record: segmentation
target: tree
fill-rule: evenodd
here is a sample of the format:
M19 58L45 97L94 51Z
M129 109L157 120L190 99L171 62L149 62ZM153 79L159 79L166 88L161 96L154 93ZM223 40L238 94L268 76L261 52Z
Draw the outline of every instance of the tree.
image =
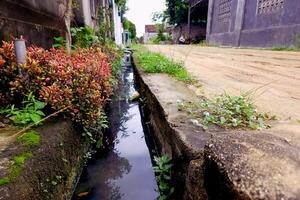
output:
M157 31L158 32L157 37L159 41L166 41L166 36L164 35L165 31L165 27L163 23L162 24L158 24L156 25Z
M124 18L123 23L123 25L124 29L128 30L130 34L130 39L132 39L132 40L136 39L136 28L135 24L131 22L131 21L126 18Z
M169 23L170 24L175 25L187 22L188 16L188 8L189 6L187 1L185 0L166 0L166 5L167 9L164 11L163 16L163 17L168 19Z
M58 0L58 2L62 10L64 23L65 27L66 31L65 29L66 46L66 50L69 55L71 52L72 41L71 30L71 23L73 15L73 0Z
M125 15L125 13L128 9L127 5L125 4L127 4L127 0L115 0L116 5L118 6L121 13L121 15L122 17L124 13Z

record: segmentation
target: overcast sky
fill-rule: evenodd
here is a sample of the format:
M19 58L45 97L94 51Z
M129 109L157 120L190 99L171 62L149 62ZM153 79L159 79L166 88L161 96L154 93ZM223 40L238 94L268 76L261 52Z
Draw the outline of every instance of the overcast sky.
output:
M145 24L152 24L152 13L154 12L161 11L165 9L165 0L127 0L127 4L129 9L125 15L126 17L136 25L137 30L137 34L138 36L142 36L144 32L145 28Z

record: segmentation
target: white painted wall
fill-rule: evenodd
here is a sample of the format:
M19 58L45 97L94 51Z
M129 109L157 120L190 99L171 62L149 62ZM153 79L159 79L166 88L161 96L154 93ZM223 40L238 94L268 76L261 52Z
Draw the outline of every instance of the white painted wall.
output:
M92 19L91 16L91 12L90 1L85 0L81 0L80 4L81 4L82 13L84 22L85 25L88 26L93 27Z
M113 10L114 26L114 30L115 42L119 47L123 46L122 38L123 28L121 20L121 16L119 16L119 9L117 5L115 4L115 0L113 0Z
M95 11L93 11L93 14L91 9L92 9L91 1L89 0L79 0L80 8L81 12L77 14L81 14L83 19L83 22L85 26L88 26L96 30L98 27L96 21L92 19L92 16ZM94 10L95 8L95 7L93 8Z

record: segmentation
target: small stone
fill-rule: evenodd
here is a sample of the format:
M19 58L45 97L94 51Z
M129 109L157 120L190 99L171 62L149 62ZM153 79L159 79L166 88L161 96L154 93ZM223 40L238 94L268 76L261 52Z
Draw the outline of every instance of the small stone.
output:
M135 101L139 99L140 95L136 90L135 93L134 91L130 98L131 101Z
M202 124L200 124L198 120L194 119L189 120L195 125L199 127L203 127Z

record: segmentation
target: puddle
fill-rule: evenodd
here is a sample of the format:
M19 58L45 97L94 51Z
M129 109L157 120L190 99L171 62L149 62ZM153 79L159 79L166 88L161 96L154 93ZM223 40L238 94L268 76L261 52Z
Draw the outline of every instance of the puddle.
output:
M123 67L123 72L120 81L119 87L109 106L109 118L110 128L107 132L107 141L111 143L106 151L101 153L89 161L83 172L74 194L73 200L136 200L155 200L159 195L157 191L157 185L153 169L151 156L152 152L151 142L147 133L147 128L144 128L142 121L138 102L130 102L129 97L135 92L133 70L131 66Z

